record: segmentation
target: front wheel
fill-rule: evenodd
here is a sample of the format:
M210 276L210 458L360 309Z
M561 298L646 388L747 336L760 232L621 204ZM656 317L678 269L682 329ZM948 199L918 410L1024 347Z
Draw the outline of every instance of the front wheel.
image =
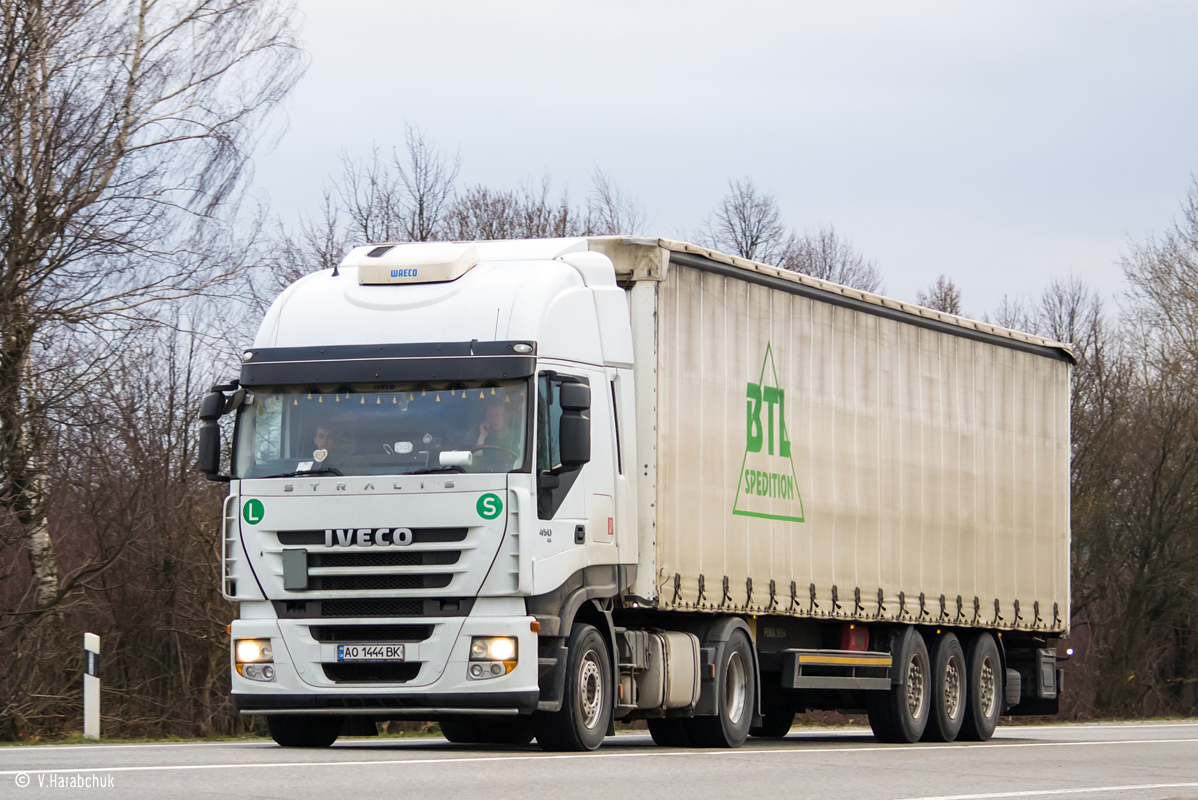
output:
M331 746L340 735L345 719L339 716L305 715L268 715L266 719L271 738L279 745L285 747L322 748Z
M612 680L610 654L605 640L596 628L585 624L574 624L567 645L565 693L561 709L556 712L539 712L533 717L537 742L546 751L589 751L598 748L606 735L613 710L611 684Z
M442 719L439 724L444 737L452 743L469 744L526 745L532 741L534 734L531 717L455 717Z

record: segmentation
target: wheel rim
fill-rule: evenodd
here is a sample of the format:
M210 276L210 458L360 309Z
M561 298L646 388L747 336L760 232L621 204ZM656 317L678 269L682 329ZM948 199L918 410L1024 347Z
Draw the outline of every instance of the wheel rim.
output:
M591 729L595 728L601 715L603 704L602 673L600 666L598 654L593 650L589 650L583 657L579 677L579 696L583 722L586 728Z
M962 670L959 658L954 657L949 660L946 669L944 691L944 699L945 711L949 719L955 720L960 712L962 705L962 684L961 680Z
M980 704L984 715L987 719L992 716L995 708L996 694L996 685L994 664L992 658L988 657L983 661L979 683L980 695Z
M926 693L925 688L926 678L923 660L920 656L916 655L911 660L908 667L906 692L909 715L914 719L919 719L923 714Z
M745 713L748 692L745 665L741 652L733 652L728 661L725 682L725 711L727 719L734 725L738 724Z

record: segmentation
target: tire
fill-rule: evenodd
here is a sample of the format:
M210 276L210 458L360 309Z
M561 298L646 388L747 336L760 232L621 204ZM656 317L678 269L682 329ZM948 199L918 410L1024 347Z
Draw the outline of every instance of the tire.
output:
M691 747L688 725L691 720L680 718L648 718L647 723L652 739L656 745L664 747Z
M970 642L966 652L967 684L966 690L967 698L963 723L958 738L969 741L986 741L991 738L997 726L1004 696L1003 673L998 649L991 632L981 632Z
M785 738L792 727L795 715L795 709L786 707L766 708L762 715L762 726L751 727L748 735L759 738Z
M891 649L893 663L892 670L898 670L899 681L887 691L873 691L868 693L868 716L873 733L879 741L889 743L912 743L919 740L927 725L930 706L930 661L927 648L921 635L914 627L908 626L895 636Z
M746 742L752 722L756 696L756 675L751 644L743 629L734 629L725 645L718 666L716 680L716 696L717 715L710 717L695 717L689 721L689 737L693 746L716 748L738 748Z
M481 734L473 718L467 717L456 717L439 720L439 725L442 734L447 741L457 744L477 744L482 742Z
M279 745L285 747L322 748L331 746L339 736L345 719L339 716L309 715L267 715L266 720L271 737Z
M931 711L921 740L933 742L951 742L956 739L964 722L967 697L967 674L965 654L955 634L946 632L933 640L930 650L930 661L932 669L932 681Z
M596 749L605 738L613 712L612 674L609 650L603 636L592 625L574 624L567 645L565 692L562 707L558 712L539 712L533 716L535 736L539 745L546 751L590 751Z
M443 736L452 743L470 744L525 745L530 743L534 736L533 726L531 716L489 718L485 717L455 717L442 719L439 723Z

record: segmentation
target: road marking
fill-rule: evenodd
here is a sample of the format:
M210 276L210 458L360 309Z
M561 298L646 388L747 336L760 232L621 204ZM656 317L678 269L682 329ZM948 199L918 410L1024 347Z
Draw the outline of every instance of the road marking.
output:
M51 749L68 750L167 747L275 746L270 738L265 738L254 740L234 740L207 742L148 742L121 744L65 744L21 745L0 747L0 756L10 753L38 751ZM996 730L995 738L1000 739L1010 732L1028 730L1050 733L1060 731L1105 729L1138 730L1160 728L1198 727L1198 723L1173 722L1142 723L1133 721L1110 723L1072 723L1056 725L1003 725ZM841 726L824 728L807 726L792 729L791 736L796 739L833 736L847 737L873 734L868 726ZM648 736L638 731L621 731L616 735L620 738L648 739ZM341 739L359 744L384 745L392 741L387 739L367 741ZM441 744L437 736L413 741Z
M932 796L920 798L907 798L904 800L991 800L997 798L1031 797L1109 792L1137 791L1159 789L1190 788L1198 787L1198 782L1184 783L1148 784L1065 789L1035 790L995 793L954 795Z
M968 750L990 751L1014 748L1069 747L1177 743L1198 743L1198 738L1177 739L1118 740L1081 742L996 743L924 745L887 745L866 747L741 749L731 750L655 750L634 753L598 752L548 755L476 756L338 761L301 761L113 767L106 766L62 769L48 768L30 768L0 771L0 776L15 775L24 772L59 773L108 772L136 772L309 767L385 766L438 764L589 759L615 759L714 756L758 756L780 754L875 753L895 753L913 750L925 751L950 749L959 753ZM995 795L1001 797L1016 795Z
M996 735L1000 734L1005 731L1018 730L1039 730L1043 731L1062 730L1116 729L1133 729L1192 727L1198 727L1198 723L1178 721L1169 721L1149 723L1137 722L1086 723L1051 724L1041 725L1003 725L997 729ZM862 726L862 730L869 730L867 726Z
M194 742L146 742L122 744L93 744L89 745L77 744L10 745L0 747L0 756L14 753L51 750L74 751L89 749L102 749L106 750L130 748L189 747L201 747L265 745L276 746L269 737L255 740L235 740L211 742L202 741Z

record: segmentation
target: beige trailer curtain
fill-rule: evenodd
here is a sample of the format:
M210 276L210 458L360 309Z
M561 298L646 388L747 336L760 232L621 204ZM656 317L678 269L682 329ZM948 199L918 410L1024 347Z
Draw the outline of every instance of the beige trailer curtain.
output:
M909 620L1065 631L1069 588L1069 363L868 314L697 269L671 265L658 293L657 584L660 604L668 608Z

